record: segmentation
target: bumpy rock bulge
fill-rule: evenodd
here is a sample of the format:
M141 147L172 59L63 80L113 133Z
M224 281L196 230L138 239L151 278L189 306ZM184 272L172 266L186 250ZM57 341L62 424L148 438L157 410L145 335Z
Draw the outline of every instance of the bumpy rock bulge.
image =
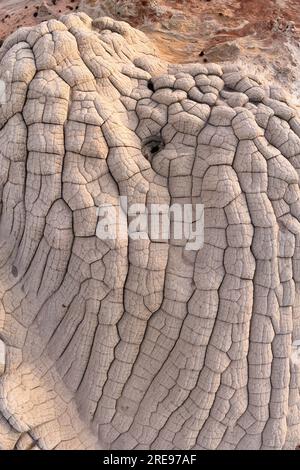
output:
M145 36L125 23L102 18L94 22L85 14L73 14L29 28L21 28L8 38L1 49L1 79L6 85L0 108L0 192L1 208L0 241L0 446L4 449L77 449L81 448L142 449L271 449L294 448L300 441L299 364L291 359L292 343L300 337L299 283L300 279L300 123L280 90L261 86L256 77L248 77L235 67L197 64L173 65L161 61ZM117 204L119 195L127 196L129 201L143 203L200 202L205 205L205 247L197 251L185 251L184 242L123 239L101 240L96 236L97 216L95 207L104 203Z

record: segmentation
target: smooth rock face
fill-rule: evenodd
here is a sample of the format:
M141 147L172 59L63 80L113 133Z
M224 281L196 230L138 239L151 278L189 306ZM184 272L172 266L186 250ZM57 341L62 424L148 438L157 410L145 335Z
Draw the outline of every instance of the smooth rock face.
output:
M292 343L300 338L300 198L299 185L300 155L300 123L280 92L261 85L254 76L250 78L234 67L209 64L170 65L159 59L146 37L125 23L103 18L94 22L82 12L45 22L33 28L22 28L7 39L1 49L0 77L6 85L0 108L0 185L1 193L0 254L0 337L5 345L5 370L0 379L0 444L3 449L75 449L82 448L145 449L270 449L295 448L300 439L300 364L291 359ZM193 253L174 241L161 241L121 239L101 241L96 235L97 218L96 207L104 203L116 204L120 195L138 203L202 202L205 206L205 248Z

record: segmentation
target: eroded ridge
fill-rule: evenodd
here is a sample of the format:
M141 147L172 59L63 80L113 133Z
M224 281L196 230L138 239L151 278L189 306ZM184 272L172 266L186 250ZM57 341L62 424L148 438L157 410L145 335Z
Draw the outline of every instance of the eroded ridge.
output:
M6 40L1 50L1 78L6 84L6 97L0 107L0 182L1 208L0 241L0 442L2 449L91 449L96 447L126 449L270 449L293 448L300 442L299 391L299 365L290 359L292 342L300 338L299 287L300 269L300 202L299 198L300 124L280 91L261 85L255 77L246 77L238 69L207 64L170 65L160 60L145 36L128 25L105 18L92 22L85 14L73 14L29 28L21 28ZM197 252L185 250L184 242L122 239L101 241L96 235L97 218L96 207L104 203L117 204L119 195L126 195L129 201L144 203L202 202L205 206L205 247Z

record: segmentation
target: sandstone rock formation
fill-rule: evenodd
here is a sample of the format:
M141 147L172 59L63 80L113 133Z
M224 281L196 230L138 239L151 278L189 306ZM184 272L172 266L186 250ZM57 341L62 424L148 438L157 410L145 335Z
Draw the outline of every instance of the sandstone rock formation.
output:
M145 35L126 24L105 17L94 22L81 12L46 21L35 27L21 28L4 42L0 52L0 78L6 83L0 111L0 192L1 196L0 251L0 445L4 449L90 449L94 448L131 449L272 449L295 448L300 438L300 365L291 360L292 343L300 337L300 190L300 122L281 91L261 84L232 65L207 64L169 64L160 59ZM129 239L101 240L96 236L97 216L95 208L104 203L117 204L119 194L139 203L201 202L205 204L205 247L198 251L186 251L183 242Z

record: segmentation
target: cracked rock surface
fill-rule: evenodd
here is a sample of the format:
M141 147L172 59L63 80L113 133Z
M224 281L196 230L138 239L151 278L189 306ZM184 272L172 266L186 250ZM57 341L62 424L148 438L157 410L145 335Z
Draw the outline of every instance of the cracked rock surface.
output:
M94 21L81 12L46 21L34 27L22 28L5 40L0 52L0 78L5 82L6 100L0 106L0 383L0 448L5 449L270 449L295 448L300 438L300 365L291 360L292 343L300 337L300 191L300 122L281 91L263 85L234 66L210 64L169 64L158 57L147 37L127 24L104 17ZM150 203L202 202L205 206L205 247L197 251L185 251L184 242L120 239L101 241L96 235L97 218L96 205L117 203L120 195L127 196L129 202Z

